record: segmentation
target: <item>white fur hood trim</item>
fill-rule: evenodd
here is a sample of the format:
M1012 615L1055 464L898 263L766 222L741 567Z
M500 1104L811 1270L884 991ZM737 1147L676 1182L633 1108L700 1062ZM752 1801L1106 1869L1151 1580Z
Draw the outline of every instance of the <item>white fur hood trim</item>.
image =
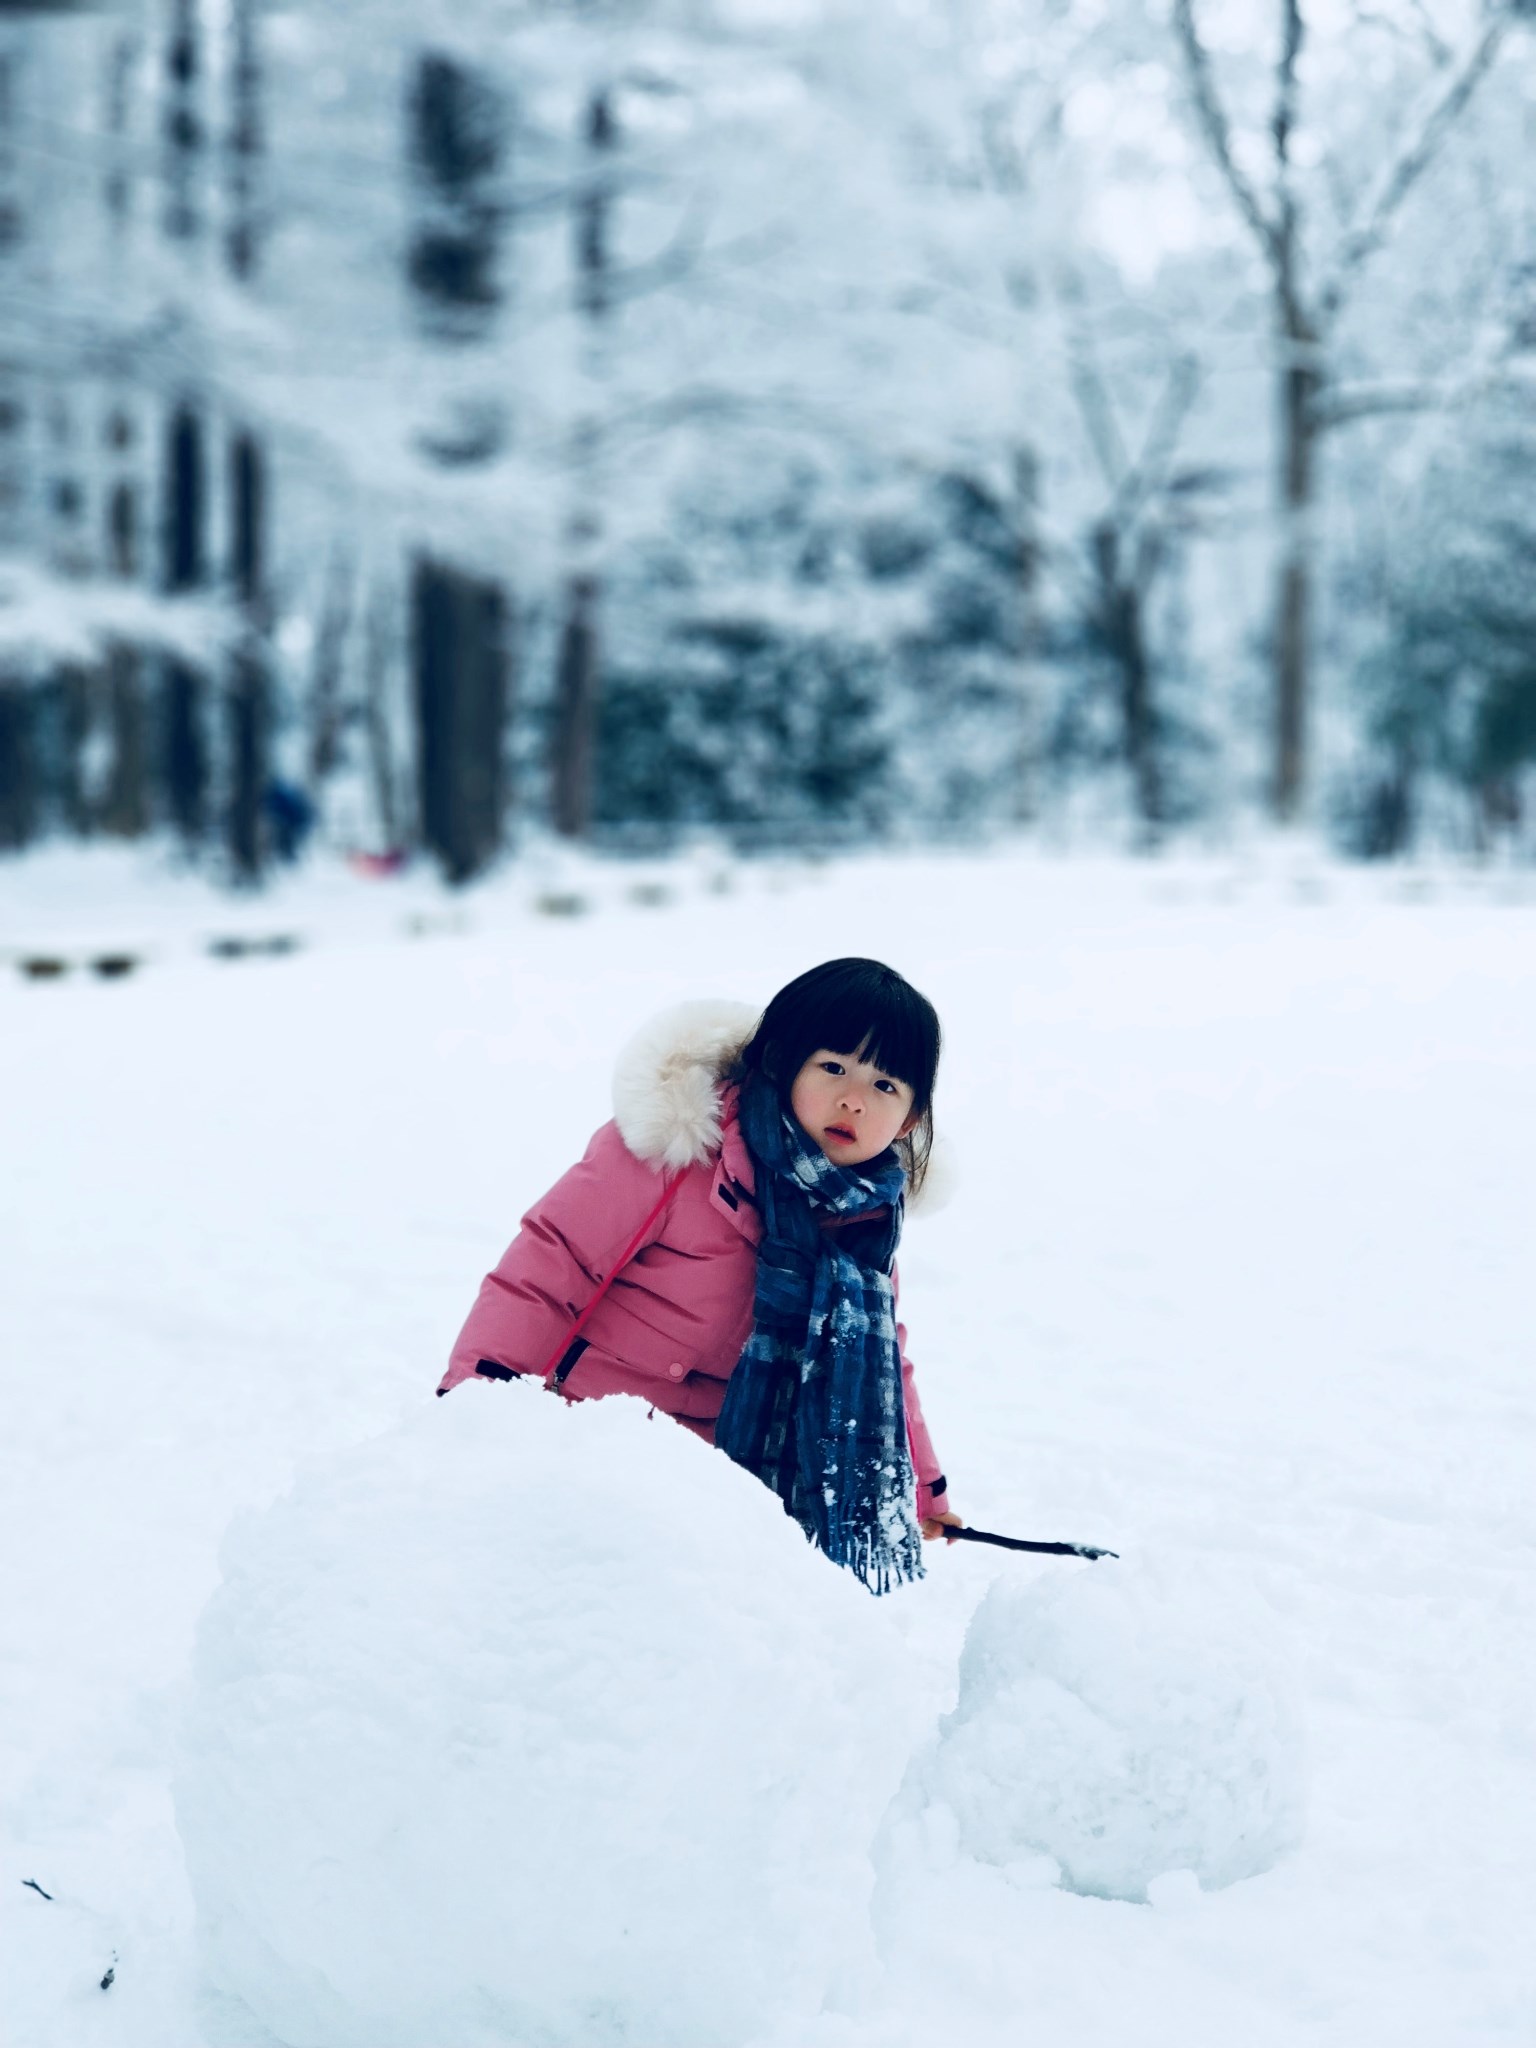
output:
M615 1065L612 1095L615 1119L626 1145L639 1158L657 1166L674 1170L704 1161L721 1143L719 1085L751 1037L761 1014L746 1004L723 1000L697 1000L676 1005L650 1019L621 1050ZM936 1140L921 1194L909 1203L909 1213L933 1213L950 1199L955 1183L949 1146Z
M720 1144L719 1083L752 1035L761 1014L744 1004L720 1000L698 1000L677 1005L650 1019L619 1053L613 1083L614 1112L621 1136L636 1157L673 1170L704 1161Z

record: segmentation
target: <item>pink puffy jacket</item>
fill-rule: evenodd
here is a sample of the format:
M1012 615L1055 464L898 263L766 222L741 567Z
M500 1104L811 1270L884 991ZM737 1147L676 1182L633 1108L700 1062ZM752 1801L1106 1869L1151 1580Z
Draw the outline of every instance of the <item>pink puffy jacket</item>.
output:
M721 1082L757 1020L740 1005L694 1003L662 1014L621 1056L614 1087L616 1118L597 1131L584 1156L524 1216L520 1233L482 1285L437 1391L444 1393L468 1379L541 1375L575 1400L622 1392L640 1397L711 1440L728 1378L752 1328L759 1218L754 1202L754 1170L735 1116L735 1090ZM921 1516L948 1511L944 1478L930 1442L906 1352L906 1329L898 1323L909 1437ZM674 1189L578 1337L569 1334L656 1203L670 1174Z

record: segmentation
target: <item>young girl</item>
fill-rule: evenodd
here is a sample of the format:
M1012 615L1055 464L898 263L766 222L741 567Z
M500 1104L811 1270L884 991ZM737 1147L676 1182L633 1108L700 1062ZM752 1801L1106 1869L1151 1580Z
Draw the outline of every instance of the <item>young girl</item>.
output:
M439 1394L467 1379L536 1375L572 1400L629 1392L665 1410L764 1480L816 1544L878 1592L921 1573L919 1541L958 1525L924 1422L895 1309L895 1256L908 1189L920 1193L933 1141L932 1098L941 1037L933 1006L888 966L852 957L819 965L780 990L761 1017L736 1004L687 1003L653 1021L621 1056L614 1083L615 1119L598 1130L582 1159L524 1216L521 1232L483 1285L453 1351Z

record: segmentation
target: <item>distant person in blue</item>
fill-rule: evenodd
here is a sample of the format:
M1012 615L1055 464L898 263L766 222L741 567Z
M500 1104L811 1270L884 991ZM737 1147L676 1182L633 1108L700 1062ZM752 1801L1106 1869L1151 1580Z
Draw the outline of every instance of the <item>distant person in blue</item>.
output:
M291 863L297 859L317 823L317 809L306 791L292 782L273 777L268 782L262 794L261 808L267 827L271 849L276 859Z

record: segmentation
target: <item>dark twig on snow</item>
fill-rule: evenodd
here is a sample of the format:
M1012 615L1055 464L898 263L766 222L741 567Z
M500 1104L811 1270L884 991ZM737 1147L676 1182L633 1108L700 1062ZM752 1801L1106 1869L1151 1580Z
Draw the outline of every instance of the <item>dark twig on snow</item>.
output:
M962 1540L992 1545L1018 1551L1064 1556L1075 1556L1094 1561L1104 1558L1118 1559L1119 1553L1104 1548L1067 1542L1039 1541L1014 1538L968 1526L945 1528L944 1535L949 1541Z
M103 1991L109 1990L115 1982L118 1953L113 1951L111 1960L103 1976L99 1981L99 1988ZM52 1902L54 1897L33 1879L20 1880L24 1888L32 1890L46 1900Z

